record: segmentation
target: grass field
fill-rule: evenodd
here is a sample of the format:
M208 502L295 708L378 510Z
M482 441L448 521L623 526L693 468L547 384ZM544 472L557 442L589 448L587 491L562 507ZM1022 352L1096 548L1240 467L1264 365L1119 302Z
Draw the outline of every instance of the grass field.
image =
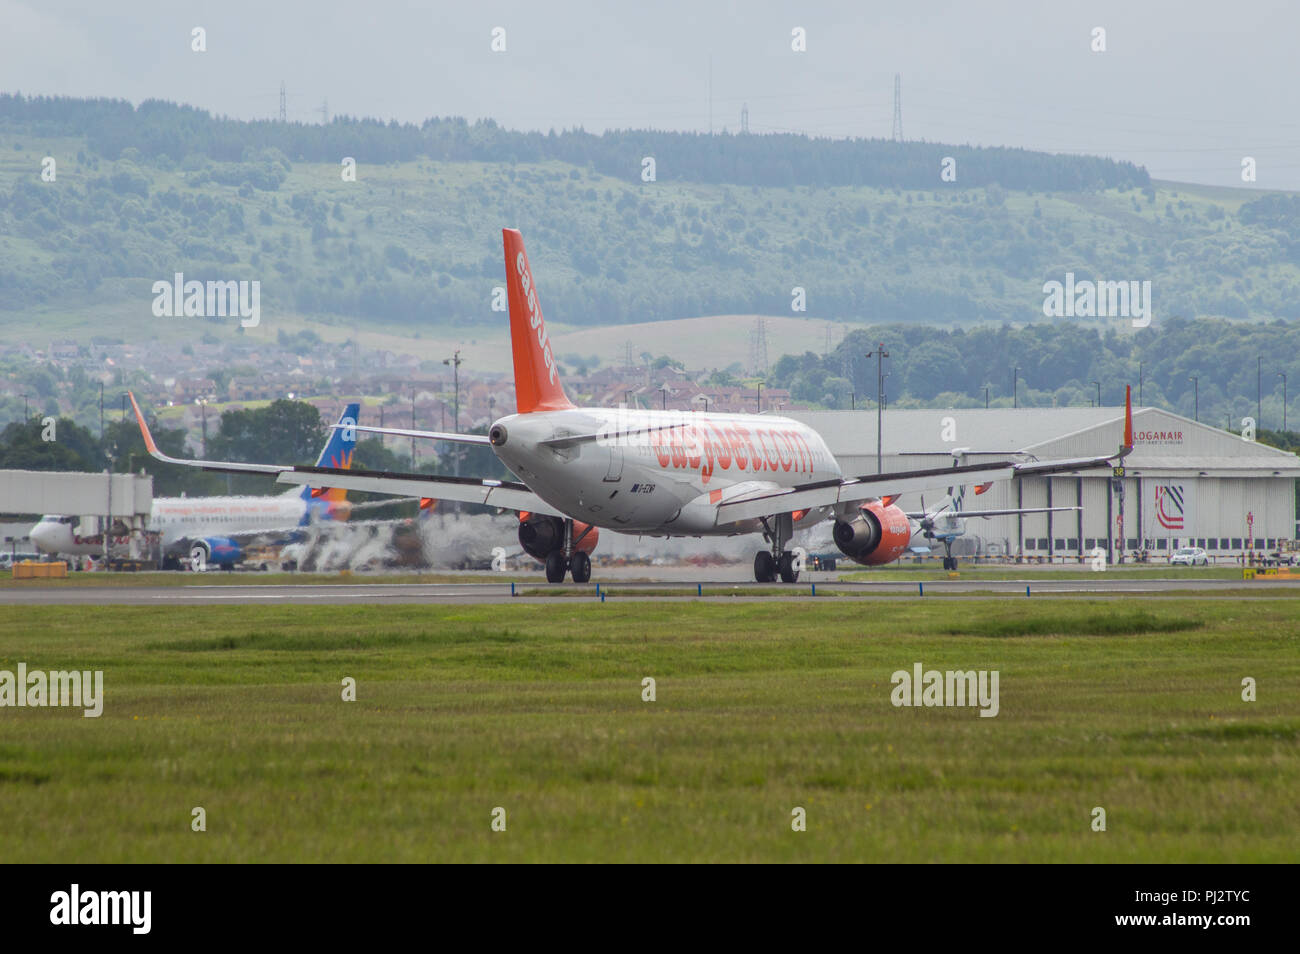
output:
M135 608L0 607L0 669L103 669L105 693L103 717L84 719L79 709L0 708L0 856L7 861L1115 861L1294 861L1300 848L1300 658L1294 601L1259 599L1188 604L1085 600L871 603L843 600L728 605L639 601L489 606ZM929 669L998 669L1001 712L985 719L973 708L894 708L890 674L919 662ZM1241 701L1243 677L1258 681L1258 702ZM207 810L207 832L189 829L194 806ZM1105 807L1108 831L1090 831L1091 812ZM357 680L357 702L341 701L341 680ZM790 830L795 806L807 811L807 832ZM491 811L506 808L507 831L491 831ZM657 701L642 702L642 678L656 679Z

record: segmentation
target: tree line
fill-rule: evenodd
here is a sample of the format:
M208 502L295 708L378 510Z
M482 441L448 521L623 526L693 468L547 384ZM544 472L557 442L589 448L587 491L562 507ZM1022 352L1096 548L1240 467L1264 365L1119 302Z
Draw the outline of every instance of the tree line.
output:
M963 329L891 324L851 331L830 354L783 355L767 375L770 386L788 388L795 400L833 409L875 408L878 364L866 355L884 344L887 407L985 407L1044 407L1089 406L1100 396L1102 406L1122 406L1125 384L1133 387L1133 402L1162 408L1239 432L1242 417L1256 417L1262 403L1263 419L1256 426L1278 432L1282 431L1282 374L1287 375L1287 430L1299 424L1300 326L1292 322L1246 323L1172 317L1131 334L1062 320L1020 327L1004 326ZM1289 448L1289 439L1275 433L1272 443Z
M769 186L809 185L932 188L938 183L944 157L954 158L960 187L982 187L996 183L1008 188L1065 191L1150 187L1149 173L1135 164L1096 157L1056 155L1022 149L867 139L835 139L790 133L718 135L658 130L611 130L597 136L580 128L543 133L506 130L490 119L471 123L460 117L429 118L420 125L341 116L326 124L230 119L187 105L148 99L136 107L123 100L0 94L0 122L20 123L47 134L85 135L91 151L113 161L129 148L148 159L179 161L196 154L218 162L239 162L248 154L274 148L294 160L338 163L345 155L370 164L417 160L527 163L553 160L583 166L617 178L640 177L643 157L654 157L657 177L670 181Z

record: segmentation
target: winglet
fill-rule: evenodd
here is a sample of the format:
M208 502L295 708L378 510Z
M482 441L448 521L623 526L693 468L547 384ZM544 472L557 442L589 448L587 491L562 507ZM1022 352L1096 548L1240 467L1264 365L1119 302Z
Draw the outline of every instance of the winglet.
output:
M151 434L144 417L132 392L128 390L128 395L139 425L144 443L149 453L157 459L168 460L166 456L161 454Z
M1120 449L1120 456L1124 457L1132 451L1134 445L1132 419L1131 392L1131 385L1126 385L1125 412L1125 421L1124 428L1123 443Z
M128 391L129 396L146 448L152 457L165 463L225 472L277 474L294 468L286 466L269 465L235 462L216 462L203 460L175 458L164 453L159 449L147 425L133 393Z
M502 229L507 279L507 292L518 413L573 408L560 381L556 362L545 324L521 234L517 229Z

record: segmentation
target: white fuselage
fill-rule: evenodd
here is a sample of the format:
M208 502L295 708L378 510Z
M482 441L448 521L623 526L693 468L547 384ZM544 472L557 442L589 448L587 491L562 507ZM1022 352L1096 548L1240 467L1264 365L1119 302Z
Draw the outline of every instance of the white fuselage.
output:
M289 530L302 524L307 508L307 503L295 495L266 497L230 497L158 498L153 501L149 529L160 534L163 551L186 539L195 539L264 530ZM85 534L78 532L75 518L61 518L51 515L43 518L30 532L30 538L40 552L73 556L100 556L103 552L103 541L95 531ZM126 539L109 541L127 543Z
M746 494L841 478L840 468L818 433L800 422L775 416L593 408L535 412L501 418L492 430L504 429L505 441L493 444L499 459L544 501L563 513L601 528L651 535L699 535L744 533L760 529L757 522L717 524L717 505ZM565 446L546 446L543 441L601 433L602 439ZM801 515L801 527L826 517L825 508Z
M944 511L930 518L932 522L931 535L936 539L955 539L965 534L967 521L960 514L949 511Z

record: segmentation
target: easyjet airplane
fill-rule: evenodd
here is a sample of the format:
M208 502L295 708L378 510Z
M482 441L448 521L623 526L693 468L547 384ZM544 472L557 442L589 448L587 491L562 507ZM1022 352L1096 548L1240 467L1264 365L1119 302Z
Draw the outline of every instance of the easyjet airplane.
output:
M754 558L754 576L759 582L796 581L800 569L787 545L795 529L833 519L835 542L848 557L866 566L891 562L907 549L911 531L907 515L892 503L900 493L964 481L978 483L1024 476L1076 472L1118 463L1131 449L1131 409L1127 409L1123 443L1116 455L1055 461L1001 462L863 476L845 476L818 433L800 422L775 416L574 407L564 392L520 232L503 229L517 412L495 421L487 437L399 428L355 427L359 431L489 446L518 481L290 466L177 460L172 462L209 469L274 474L278 482L484 504L519 512L519 541L526 552L544 563L548 581L588 582L600 530L651 536L698 536L761 533L767 544Z

